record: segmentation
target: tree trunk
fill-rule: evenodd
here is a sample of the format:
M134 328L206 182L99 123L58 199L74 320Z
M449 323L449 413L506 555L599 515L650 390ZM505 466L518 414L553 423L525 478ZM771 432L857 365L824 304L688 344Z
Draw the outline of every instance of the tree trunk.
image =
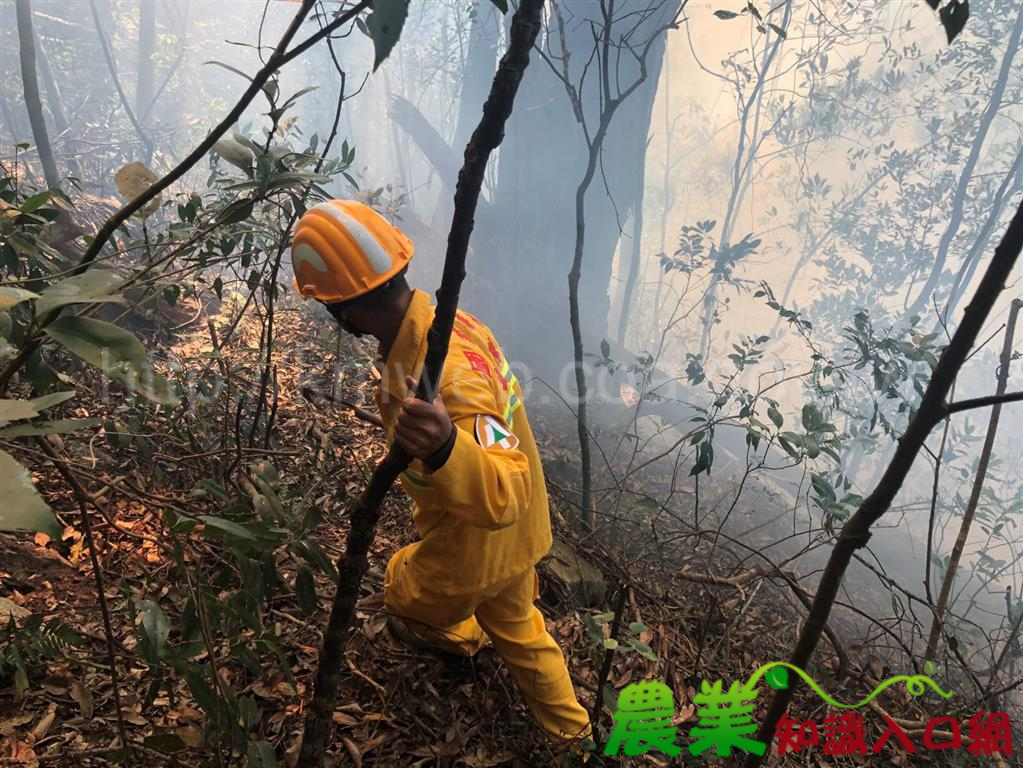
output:
M740 112L738 143L733 165L730 193L722 223L722 228L718 246L718 254L705 296L700 350L704 360L709 359L711 330L714 324L717 306L716 293L730 248L737 217L754 171L754 164L763 136L760 127L767 84L770 80L770 70L786 37L775 33L775 39L773 43L765 47L763 63L757 70L757 80L749 99L741 105ZM784 14L780 25L781 29L788 29L794 0L786 0ZM747 128L752 117L753 123L752 131L747 135Z
M566 327L570 319L566 302L542 300L569 270L574 253L576 188L589 159L571 106L559 77L545 64L533 69L523 85L519 107L500 152L493 206L503 217L492 248L480 253L475 276L484 289L467 297L469 305L482 313L515 359L527 361L532 372L557 385L574 356L569 337L551 330ZM629 120L618 120L607 132L604 158L614 158L613 162L598 161L594 189L585 199L586 239L585 268L580 275L579 302L587 316L582 328L584 342L592 347L608 335L609 297L615 251L621 234L619 222L627 218L642 163L663 57L667 32L660 32L653 41L648 58L648 77L629 99ZM577 17L566 24L565 46L578 75L594 45L589 21L600 27L599 3L562 3ZM632 40L645 40L677 12L681 0L656 4L656 12L634 31ZM596 127L601 106L595 77L590 76L580 96L589 123ZM637 62L625 53L617 74L623 84L633 81L639 70ZM651 1L629 4L629 10L655 7ZM547 45L562 55L555 35L550 33Z
M1023 203L1014 217L964 314L963 319L935 367L920 404L899 441L895 452L879 482L842 529L822 576L811 608L789 661L792 665L806 669L817 645L853 554L868 543L873 525L888 511L932 429L950 410L944 401L1014 267L1023 246ZM793 686L775 693L758 732L758 740L769 744L775 735L776 725L788 709L793 695ZM758 768L764 757L750 754L746 759L744 768Z
M467 146L455 193L454 211L435 316L428 333L425 361L416 396L432 403L440 384L440 375L456 313L476 204L481 190L488 159L503 138L506 121L511 113L518 85L529 62L529 55L540 27L543 0L522 0L512 22L509 47L498 69L479 124ZM367 553L373 541L381 504L394 481L412 459L394 443L371 477L367 489L350 515L351 525L344 555L339 565L339 582L324 639L298 761L299 768L312 768L321 764L330 730L347 636L353 620L360 586L367 566Z
M94 24L104 58L121 104L138 137L144 146L147 164L152 155L153 144L147 133L137 118L135 113L130 104L121 84L113 51L102 26L95 0L90 0L90 7Z
M951 245L960 228L970 184L991 126L1002 105L1008 79L1023 33L1023 5L1021 5L1007 43L1001 66L988 103L980 118L978 128L968 158L959 178L952 202L952 210L946 227L940 239L935 260L927 280L907 314L911 316L923 312L931 296L938 287Z
M643 217L643 206L645 171L645 163L642 163L639 173L638 189L634 196L633 207L633 223L631 237L631 255L628 262L628 269L621 289L623 293L620 301L618 323L616 337L620 345L626 346L626 336L630 317L632 300L639 274L639 268L642 257ZM619 258L624 259L625 249L621 247Z
M156 3L151 0L139 0L139 36L138 67L136 85L135 112L140 122L144 127L148 126L149 108L153 100L154 76L154 60L156 37Z
M19 39L19 47L21 70L26 107L28 112L34 140L38 151L46 182L50 188L60 189L60 177L49 139L44 118L37 77L35 37L32 22L31 0L16 0L16 14Z
M1001 413L1001 403L992 406L988 427L971 493L940 589L924 656L924 662L932 661L935 655L955 578L980 499L996 437ZM999 364L996 393L999 397L1005 394L1012 357L1014 330L1023 301L1016 299L1011 303Z
M942 313L942 319L946 324L953 315L958 304L968 287L972 279L982 254L987 247L999 219L1003 212L1006 199L1013 197L1021 189L1021 176L1020 172L1023 168L1023 146L1021 146L1012 165L997 190L989 213L981 230L960 267L959 271L950 289L948 298ZM935 332L940 332L940 324L935 324Z
M468 48L462 73L457 119L451 147L460 148L465 146L478 119L480 105L485 100L497 62L499 35L501 27L501 17L491 0L475 0L472 5L472 16L468 37ZM438 227L452 215L451 198L449 194L439 194L432 219L433 224ZM453 164L456 173L458 165L457 158ZM450 155L456 155L453 148ZM453 183L448 185L453 190ZM415 140L414 135L408 135Z

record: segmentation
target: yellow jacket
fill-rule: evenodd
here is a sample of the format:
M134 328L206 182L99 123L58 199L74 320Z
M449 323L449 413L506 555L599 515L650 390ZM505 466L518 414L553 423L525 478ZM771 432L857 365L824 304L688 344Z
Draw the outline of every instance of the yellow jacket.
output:
M419 582L445 594L464 594L484 589L533 567L548 551L552 542L548 502L542 467L522 402L522 391L489 329L471 315L458 311L442 376L440 395L457 429L454 445L445 464L432 474L416 459L400 480L415 504L413 518L422 539L408 564ZM396 339L382 367L378 403L390 446L401 400L408 396L404 376L419 377L426 350L426 335L435 313L427 293L416 290Z

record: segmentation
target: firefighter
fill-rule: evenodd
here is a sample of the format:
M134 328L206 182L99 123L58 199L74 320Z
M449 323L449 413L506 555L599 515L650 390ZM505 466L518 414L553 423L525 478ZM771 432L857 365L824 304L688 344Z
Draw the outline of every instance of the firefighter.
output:
M401 231L368 206L353 200L334 200L316 205L302 216L295 230L291 251L297 292L324 304L341 327L352 334L374 336L379 343L381 379L377 398L389 445L395 441L414 459L400 481L414 503L413 517L420 540L395 552L387 565L384 604L397 619L389 624L398 637L471 657L489 641L506 664L537 722L554 737L570 740L590 735L588 715L576 698L562 652L537 609L538 583L535 566L551 546L551 527L543 471L523 403L522 390L489 329L470 314L458 311L436 401L429 403L413 398L426 350L426 336L435 312L427 293L409 288L404 276L415 246Z

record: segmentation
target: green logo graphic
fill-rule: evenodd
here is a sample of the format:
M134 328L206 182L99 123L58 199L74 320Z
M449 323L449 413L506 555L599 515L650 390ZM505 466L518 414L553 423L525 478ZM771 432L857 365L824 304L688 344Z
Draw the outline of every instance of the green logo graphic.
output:
M610 738L604 750L604 755L617 755L624 744L624 751L627 756L638 756L655 748L673 757L681 753L681 748L674 744L677 728L671 726L671 719L675 711L673 692L666 685L657 681L646 681L626 686L622 691L614 717L615 724Z
M694 703L704 708L698 710L700 726L691 729L691 735L697 740L688 747L693 756L698 756L712 746L716 746L716 754L720 757L730 757L733 748L740 749L762 756L766 750L766 744L747 737L756 732L757 726L753 721L754 701L759 691L754 687L756 680L756 675L742 687L738 681L732 683L728 691L723 693L723 683L719 680L712 685L707 680L702 681L702 691L694 697Z
M903 682L911 696L921 696L928 688L947 700L953 693L944 691L927 675L901 675L888 678L864 699L850 705L834 700L802 669L784 662L772 662L759 667L744 685L734 681L726 691L722 681L702 681L701 691L693 697L700 723L689 732L694 740L688 748L692 755L699 756L714 746L717 757L730 757L733 750L740 750L763 756L769 745L750 737L758 730L753 718L759 682L762 678L772 688L778 691L789 687L789 670L796 674L825 702L839 709L855 709L866 705L887 688ZM637 756L655 749L674 757L682 751L674 742L678 729L670 724L675 711L673 692L665 685L657 681L644 681L626 686L622 691L614 717L614 727L604 751L604 755L615 756L622 750L626 756Z

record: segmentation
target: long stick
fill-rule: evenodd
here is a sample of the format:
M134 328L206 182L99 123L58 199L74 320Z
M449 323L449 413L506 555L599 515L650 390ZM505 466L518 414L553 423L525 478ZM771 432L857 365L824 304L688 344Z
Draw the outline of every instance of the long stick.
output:
M477 204L488 159L503 138L505 124L510 114L519 83L528 64L530 51L539 31L543 0L523 0L512 19L509 46L499 66L479 124L467 145L454 196L454 210L435 316L428 333L425 361L416 396L431 403L435 398L455 316L461 284L465 276L465 262ZM298 768L314 768L321 765L330 730L348 632L352 624L360 586L367 567L367 553L374 539L382 502L396 478L410 464L410 457L395 443L375 470L363 495L350 515L351 525L344 554L339 564L339 580L323 642L312 701L309 706L298 763Z
M1002 403L998 402L992 406L988 427L970 497L965 510L957 537L943 578L933 616L929 637L924 656L924 662L934 660L949 600L961 559L981 496L999 425ZM996 387L996 398L1005 395L1012 354L1014 331L1020 309L1023 305L1023 301L1017 299L1012 302L1003 341Z
M889 509L931 431L948 411L944 401L1015 265L1023 245L1023 204L1022 202L998 247L955 333L939 359L919 406L909 423L882 478L842 529L820 581L814 602L789 661L795 666L805 669L817 645L853 553L867 544L871 534L870 529ZM776 692L758 732L758 739L766 744L772 741L777 723L787 710L793 695L792 687ZM764 757L750 754L744 764L744 768L759 768Z

